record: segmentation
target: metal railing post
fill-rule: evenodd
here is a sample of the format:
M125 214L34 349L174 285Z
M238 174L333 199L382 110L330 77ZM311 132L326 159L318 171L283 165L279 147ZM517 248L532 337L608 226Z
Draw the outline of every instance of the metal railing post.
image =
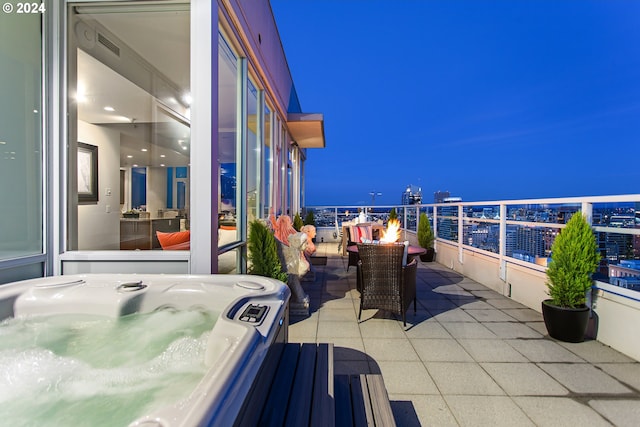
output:
M499 271L499 276L501 280L506 281L506 228L506 215L507 211L506 204L501 203L499 209L500 209L499 238L499 258L500 262Z
M457 241L458 247L458 260L460 264L463 264L463 244L464 240L463 236L464 230L464 221L463 214L464 210L462 204L459 204L458 207L458 237Z

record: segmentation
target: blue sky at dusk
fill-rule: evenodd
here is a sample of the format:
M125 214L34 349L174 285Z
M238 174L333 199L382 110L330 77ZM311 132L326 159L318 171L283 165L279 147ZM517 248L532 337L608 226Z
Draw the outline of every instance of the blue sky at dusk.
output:
M467 0L270 0L303 111L324 113L326 149L310 149L306 167L306 205L369 204L372 189L383 194L375 199L376 205L399 204L402 191L410 184L422 186L424 202L432 202L435 190L447 190L467 201L640 193L640 1L622 0Z

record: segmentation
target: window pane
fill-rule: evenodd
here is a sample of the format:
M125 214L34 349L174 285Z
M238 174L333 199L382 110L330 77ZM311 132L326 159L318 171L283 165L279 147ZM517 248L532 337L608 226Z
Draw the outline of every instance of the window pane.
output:
M271 184L272 180L271 177L273 172L272 148L271 150L272 142L272 131L273 127L271 121L272 119L271 110L265 106L264 117L264 165L263 169L264 189L264 217L267 218L272 206L272 191Z
M81 250L111 250L162 249L157 233L186 231L189 225L190 99L189 14L188 5L175 5L175 10L157 9L152 5L142 5L134 11L126 12L114 5L95 7L88 4L74 9L70 25L69 70L69 112L78 119L69 134L70 231L67 248ZM93 153L97 160L96 167L90 166L79 153L79 143ZM82 171L94 181L83 183L79 178ZM179 247L188 250L188 243Z
M41 15L20 15L2 13L0 17L0 96L0 197L2 201L2 220L0 224L0 260L42 253L43 243L42 169L41 84Z
M247 213L248 222L249 222L259 217L258 206L260 175L261 171L259 167L260 164L261 146L259 139L260 135L260 128L261 124L258 119L258 93L256 88L250 80L248 86L247 114L248 118L247 141Z
M218 137L219 147L218 155L219 197L218 211L220 216L219 225L227 231L233 231L232 237L225 233L224 239L219 232L219 246L237 240L236 217L237 202L236 197L238 165L237 152L237 131L238 122L237 113L238 91L238 72L237 58L221 35L219 35L219 56L218 67L219 79L218 83L219 91L218 111L219 129Z

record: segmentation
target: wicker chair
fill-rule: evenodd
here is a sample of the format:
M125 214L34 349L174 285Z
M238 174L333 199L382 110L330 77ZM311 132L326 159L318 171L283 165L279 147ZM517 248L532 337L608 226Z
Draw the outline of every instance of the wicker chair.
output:
M404 245L394 244L358 244L359 261L358 270L361 297L360 301L359 320L363 309L380 309L389 311L402 316L403 323L406 327L406 313L412 300L414 305L414 315L416 311L416 283L417 263L415 259L403 266Z

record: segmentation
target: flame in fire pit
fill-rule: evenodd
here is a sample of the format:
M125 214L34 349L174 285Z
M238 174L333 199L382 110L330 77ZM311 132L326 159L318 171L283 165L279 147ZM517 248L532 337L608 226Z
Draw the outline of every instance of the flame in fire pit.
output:
M396 219L391 219L388 223L386 231L383 231L383 235L379 242L386 243L392 243L397 241L400 237L400 221Z

